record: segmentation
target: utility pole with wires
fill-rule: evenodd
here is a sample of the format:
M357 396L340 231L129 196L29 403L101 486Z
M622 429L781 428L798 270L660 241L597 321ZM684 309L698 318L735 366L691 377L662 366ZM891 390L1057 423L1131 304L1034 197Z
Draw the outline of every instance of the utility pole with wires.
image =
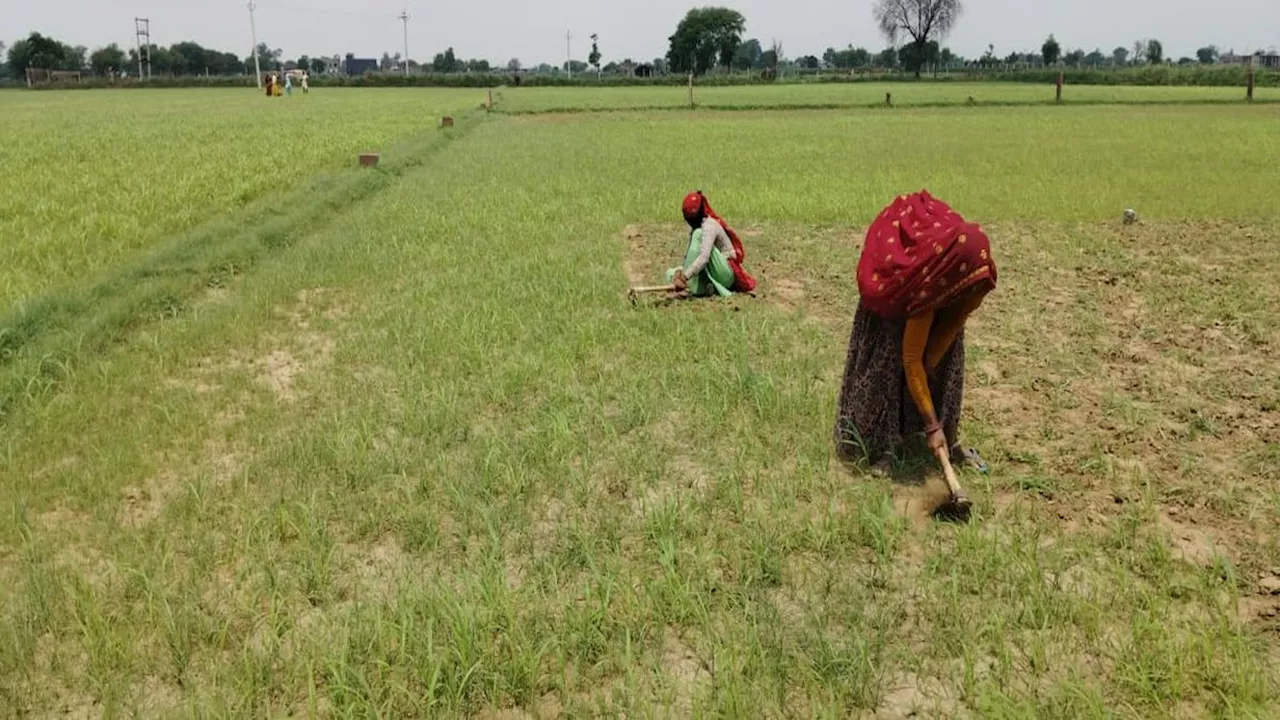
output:
M258 44L256 38L256 28L254 14L256 6L254 0L250 0L247 4L250 19L252 48L251 53L253 57L256 83L259 90L262 88L262 75L260 65L258 49Z
M139 68L139 79L151 78L151 38L149 28L149 18L135 18L135 39L137 48ZM145 55L145 77L144 74L144 53Z
M568 80L572 79L571 41L572 37L571 31L566 31L566 68L568 75Z
M402 21L404 37L404 73L406 77L409 75L409 57L407 37L407 23L410 18L406 10L402 10L401 14L397 18Z

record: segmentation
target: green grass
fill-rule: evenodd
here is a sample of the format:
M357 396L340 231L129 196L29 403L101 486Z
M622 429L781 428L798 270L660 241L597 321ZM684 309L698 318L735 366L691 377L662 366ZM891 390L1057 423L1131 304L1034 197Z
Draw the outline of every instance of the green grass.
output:
M1009 105L1054 104L1056 91L1052 84L1036 85L1012 83L931 82L919 83L861 82L761 86L695 87L695 102L702 107L726 109L786 108L843 108L883 106L886 92L892 94L895 107L964 105L971 96L977 105ZM679 108L688 106L688 87L629 87L625 88L505 88L500 91L499 110L512 113L562 111ZM1167 103L1244 103L1245 88L1216 87L1082 86L1069 86L1064 89L1064 102L1068 104ZM1256 88L1254 97L1259 101L1280 101L1280 88Z
M441 114L482 103L483 92L454 90L319 92L272 101L255 92L238 90L0 93L0 131L6 139L0 157L5 168L23 168L22 172L6 171L0 183L0 309L42 293L84 281L147 250L161 240L266 197L281 199L316 173L351 166L360 150L376 150L394 139L435 126Z
M918 110L909 112L666 113L464 119L456 132L403 137L376 175L352 170L312 181L327 210L311 220L288 215L287 242L252 243L254 262L202 276L249 237L276 237L267 219L239 215L157 247L169 254L195 242L203 254L183 257L198 287L153 285L187 298L166 317L147 316L99 343L92 305L67 333L39 327L2 371L17 379L53 348L67 365L4 417L0 495L0 709L10 713L454 716L520 708L531 714L846 716L876 710L993 716L1264 716L1279 700L1277 627L1259 619L1255 579L1279 563L1275 427L1280 388L1264 369L1276 344L1279 209L1261 189L1280 181L1270 109L1193 106ZM829 434L852 310L860 227L895 193L926 186L991 228L1003 283L972 326L966 434L994 464L991 477L965 476L980 510L969 527L916 523L898 507L914 494L834 462ZM699 186L746 235L761 297L633 310L623 299L628 270L656 276L679 253L678 199ZM1117 221L1124 206L1139 208L1145 225L1126 231Z

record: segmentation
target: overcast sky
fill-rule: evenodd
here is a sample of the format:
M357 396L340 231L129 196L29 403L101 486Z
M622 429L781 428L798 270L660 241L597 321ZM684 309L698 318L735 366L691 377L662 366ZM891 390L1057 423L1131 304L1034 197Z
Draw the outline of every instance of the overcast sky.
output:
M282 49L286 57L345 54L374 57L402 48L401 9L409 11L409 57L424 61L450 44L461 57L480 57L502 64L516 56L526 65L564 60L566 30L573 31L573 58L586 59L590 33L598 33L604 60L649 59L665 54L667 39L684 13L695 4L687 0L592 0L450 0L256 0L258 40ZM1016 51L1037 50L1048 33L1054 33L1065 49L1131 47L1136 39L1153 37L1162 40L1167 56L1192 56L1196 48L1210 44L1244 53L1280 45L1280 0L965 0L966 12L945 44L966 57L979 56L991 42L1000 56ZM248 9L242 0L0 0L0 39L9 43L35 29L71 44L93 48L111 42L133 47L133 17L150 17L153 42L163 45L189 40L246 56L251 45ZM876 49L885 47L872 22L870 0L718 0L746 15L748 37L782 41L785 55L822 54L826 47L854 44Z

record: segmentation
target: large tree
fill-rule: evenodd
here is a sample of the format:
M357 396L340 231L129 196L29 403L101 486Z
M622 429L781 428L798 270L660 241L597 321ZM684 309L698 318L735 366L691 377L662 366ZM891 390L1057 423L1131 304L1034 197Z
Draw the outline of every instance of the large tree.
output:
M692 72L702 75L718 64L729 67L740 44L742 34L745 30L745 18L741 13L725 7L705 7L690 10L678 25L675 33L669 39L668 64L673 72Z
M112 43L93 52L90 57L90 65L93 72L99 75L106 75L111 72L120 72L124 67L127 56L116 44Z
M1202 64L1216 64L1218 60L1219 54L1218 48L1214 44L1198 49L1196 53L1198 61Z
M1146 58L1152 65L1157 65L1163 62L1163 48L1162 44L1159 40L1153 39L1147 43L1146 52Z
M1132 61L1135 65L1141 64L1146 52L1148 44L1146 40L1136 40L1133 45L1132 52L1130 56Z
M1123 66L1127 64L1130 51L1126 48L1121 46L1116 48L1113 50L1112 57L1113 63L1117 66Z
M50 69L78 69L66 67L71 49L53 38L44 36L37 32L32 32L27 38L16 41L8 50L8 63L10 71L15 77L24 75L27 68Z
M940 59L940 50L938 42L930 40L922 49L914 44L903 45L899 50L899 62L904 69L916 73L917 78L924 67L937 64Z
M909 45L915 47L909 56L916 59L928 58L928 43L944 38L955 25L963 9L961 0L877 0L873 10L874 16L883 34L894 45L903 34L910 39ZM922 63L914 69L916 77L920 77Z
M282 50L278 49L272 49L265 43L259 43L254 52L257 56L260 69L265 73L278 68L280 59L282 55ZM245 66L250 69L254 68L254 55L252 54L245 59Z
M432 71L439 73L451 73L459 70L459 62L456 57L455 51L452 47L448 47L445 52L436 54L432 62Z
M823 59L830 66L844 70L867 66L871 64L872 54L864 48L855 48L850 44L845 50L837 50L828 47Z
M81 45L71 47L65 46L64 60L63 69L70 70L85 70L88 66L88 48Z
M206 51L201 45L192 41L188 41L175 44L169 47L168 53L170 65L169 71L177 75L195 75L202 74L208 66Z
M778 66L779 62L778 54L773 49L762 51L760 64L761 68L767 71L769 70L773 70Z
M1051 33L1042 46L1042 55L1044 64L1048 66L1055 65L1061 57L1061 47L1059 43Z
M732 66L734 70L745 70L758 69L762 67L762 59L764 52L758 39L752 38L740 44L733 55Z
M153 44L144 48L150 60L150 75L158 75L174 74L175 65L175 55L167 48ZM138 65L138 55L136 49L129 49L128 66L135 69Z

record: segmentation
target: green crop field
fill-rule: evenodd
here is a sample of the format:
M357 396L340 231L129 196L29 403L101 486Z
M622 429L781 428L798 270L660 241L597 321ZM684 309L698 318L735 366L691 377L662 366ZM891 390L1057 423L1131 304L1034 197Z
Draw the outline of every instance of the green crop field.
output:
M975 106L1049 104L1056 102L1053 84L1038 85L1007 82L952 82L928 83L870 82L695 87L694 100L700 107L716 109L799 108L815 109L884 106L886 92L891 95L894 105L903 107L965 105L972 96ZM562 111L677 108L689 106L688 87L639 87L609 88L507 88L500 91L502 111L516 113ZM1245 99L1244 87L1118 86L1067 86L1063 96L1064 104L1240 103ZM1280 88L1255 88L1256 102L1280 101Z
M241 90L145 91L116 96L93 93L0 93L0 130L5 138L0 161L7 170L0 178L0 238L7 239L0 251L0 307L58 287L91 280L98 272L128 259L168 237L223 214L235 212L252 201L278 199L318 172L337 170L352 163L355 153L435 126L441 114L479 103L483 98L476 91L432 90L409 93L385 93L373 89L339 94L298 95L280 104Z
M157 157L118 153L69 173L66 146L42 136L4 176L4 254L32 259L0 266L10 305L0 330L0 715L520 716L1263 717L1280 704L1280 314L1278 106L1264 104L507 114L464 111L449 131L425 115L478 105L482 92L336 90L280 101L200 92L0 94L0 106L57 118L64 135L109 138L130 147L173 134ZM964 435L992 463L991 475L963 474L977 511L963 526L924 518L935 471L911 466L894 482L835 461L831 429L856 295L854 276L864 225L897 194L925 187L989 229L1002 283L970 324ZM759 295L674 304L626 302L627 284L655 282L684 250L679 199L699 187L743 234ZM633 103L630 91L503 90L498 110ZM136 202L108 227L164 225L99 253L83 208L98 193ZM188 215L170 187L191 175L212 186L248 171L266 174ZM264 142L279 137L308 160L245 166ZM777 88L729 88L725 95L768 106ZM354 168L353 151L371 144L385 153L376 170ZM152 192L120 194L121 178L137 175ZM207 113L203 98L220 98L235 112ZM309 143L284 133L310 117ZM1119 222L1128 206L1142 214L1137 226Z

